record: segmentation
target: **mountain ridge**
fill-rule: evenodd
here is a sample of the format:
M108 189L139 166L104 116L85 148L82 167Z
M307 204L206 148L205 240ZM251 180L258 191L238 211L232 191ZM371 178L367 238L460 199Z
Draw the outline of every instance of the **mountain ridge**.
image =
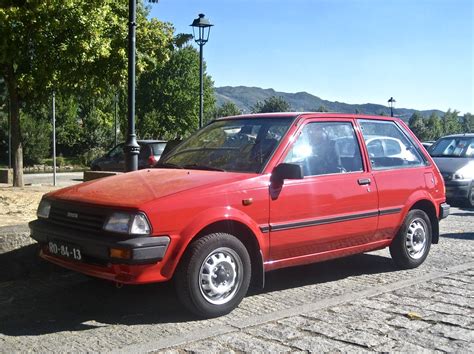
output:
M244 113L249 113L254 105L258 102L269 98L272 96L279 96L286 100L290 105L293 111L299 112L310 111L316 111L323 105L329 112L348 113L357 113L373 115L390 115L390 107L373 103L357 104L352 104L336 101L329 101L304 91L293 93L289 93L276 91L272 88L264 89L259 87L239 86L223 86L215 88L215 93L217 105L220 106L227 102L233 102ZM394 108L394 115L407 122L414 112L420 112L424 117L428 117L430 114L435 113L440 116L445 112L436 109L428 110L420 110L405 108Z

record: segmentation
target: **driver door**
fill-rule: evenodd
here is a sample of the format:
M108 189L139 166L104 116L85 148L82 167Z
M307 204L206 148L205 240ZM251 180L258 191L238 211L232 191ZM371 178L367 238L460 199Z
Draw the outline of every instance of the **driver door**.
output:
M304 178L295 180L285 180L280 192L276 197L272 197L270 201L270 257L276 268L293 264L303 264L331 257L332 252L349 253L355 247L373 242L378 219L378 199L376 186L371 175L363 163L359 140L350 119L324 121L308 121L300 130L294 142L281 162L298 164L303 168Z

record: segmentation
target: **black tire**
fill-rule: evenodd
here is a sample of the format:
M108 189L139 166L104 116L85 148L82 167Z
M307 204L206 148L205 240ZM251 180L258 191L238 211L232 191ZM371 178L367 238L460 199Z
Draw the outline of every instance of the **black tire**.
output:
M471 185L470 191L467 198L466 203L467 207L472 208L474 208L474 182L472 182Z
M251 276L251 264L249 255L245 246L235 237L226 233L213 233L198 239L190 244L181 261L175 276L175 284L178 297L188 310L203 318L210 318L225 315L238 306L247 292Z
M410 269L415 268L422 264L428 255L432 241L432 231L430 219L426 213L422 210L414 209L409 212L406 217L401 228L392 242L389 249L393 260L398 267L402 269Z

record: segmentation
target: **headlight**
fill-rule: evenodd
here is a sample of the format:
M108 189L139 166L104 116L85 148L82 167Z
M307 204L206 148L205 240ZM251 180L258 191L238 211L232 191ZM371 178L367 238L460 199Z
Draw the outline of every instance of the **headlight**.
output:
M37 212L37 217L40 218L48 218L50 213L51 206L51 202L49 200L43 199L42 199L38 207Z
M456 173L454 174L453 175L453 180L462 179L464 179L464 176L462 174Z
M151 228L149 223L145 215L141 213L130 213L118 212L111 215L108 219L104 226L104 230L112 232L135 235L149 235L151 232Z

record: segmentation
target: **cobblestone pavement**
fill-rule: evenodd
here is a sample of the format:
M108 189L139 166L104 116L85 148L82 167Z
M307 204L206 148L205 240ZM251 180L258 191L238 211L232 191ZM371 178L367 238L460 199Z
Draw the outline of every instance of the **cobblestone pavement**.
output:
M117 289L107 283L92 279L51 266L41 265L41 271L33 272L26 278L0 282L0 352L8 353L22 351L49 352L79 351L170 352L193 351L199 352L218 351L232 352L243 351L269 352L282 351L425 351L474 352L474 210L452 208L452 216L441 222L441 238L439 244L433 246L426 262L415 270L397 271L385 250L317 264L267 273L266 289L249 294L238 308L229 315L210 320L198 320L183 310L176 298L172 284L155 284Z

